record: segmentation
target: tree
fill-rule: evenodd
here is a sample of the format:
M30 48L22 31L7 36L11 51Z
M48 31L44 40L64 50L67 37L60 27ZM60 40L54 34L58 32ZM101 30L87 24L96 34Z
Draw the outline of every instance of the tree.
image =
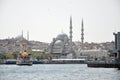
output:
M17 57L19 53L20 52L13 52L12 54L14 59L17 59Z
M0 59L6 59L6 57L5 53L0 53Z
M115 55L112 50L108 50L108 53L109 57L115 56Z
M47 53L45 54L46 58L47 59L51 60L52 59L52 55L49 53Z
M36 59L39 61L41 58L41 56L37 56Z
M50 59L48 60L52 59L52 55L49 53L44 53L46 52L40 53L42 52L37 52L37 53L31 50L29 50L28 53L32 55L33 58L38 60L43 59Z
M6 59L13 59L14 57L11 53L7 53L9 54L6 54Z

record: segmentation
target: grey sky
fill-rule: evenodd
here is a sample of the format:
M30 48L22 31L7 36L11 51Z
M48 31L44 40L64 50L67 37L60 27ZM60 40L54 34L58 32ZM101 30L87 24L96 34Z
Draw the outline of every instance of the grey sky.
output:
M84 22L85 36L85 41L88 42L103 42L110 41L114 40L113 33L114 32L120 31L120 0L0 0L0 38L3 39L8 37L14 37L20 35L22 30L24 31L24 35L25 37L28 30L30 34L30 40L35 40L45 42L51 42L53 37L55 37L63 31L65 33L69 35L69 24L70 15L72 15L73 27L73 40L76 41L81 41L81 23L82 17Z

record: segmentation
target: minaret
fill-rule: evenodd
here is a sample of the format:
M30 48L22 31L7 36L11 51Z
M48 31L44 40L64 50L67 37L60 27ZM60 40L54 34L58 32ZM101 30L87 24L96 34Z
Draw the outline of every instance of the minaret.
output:
M22 31L22 34L21 35L23 41L23 29Z
M81 30L81 37L82 49L83 49L84 37L84 29L83 20L82 18Z
M27 31L27 39L29 42L29 31Z
M28 40L24 39L23 31L22 29L22 33L21 38L22 36L21 42L21 46L20 44L21 49L21 53L24 52L26 52L27 48L27 41Z
M72 17L70 15L70 48L72 51Z

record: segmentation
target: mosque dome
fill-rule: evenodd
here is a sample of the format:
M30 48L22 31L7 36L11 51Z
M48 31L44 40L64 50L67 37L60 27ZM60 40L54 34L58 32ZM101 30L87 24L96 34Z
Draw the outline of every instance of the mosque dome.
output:
M69 38L68 37L67 34L63 33L61 34L59 34L56 38L56 39L60 40L64 40Z
M62 46L64 44L63 41L58 40L58 41L55 42L55 45L58 46Z
M20 35L15 38L15 39L19 41L25 40L25 38L21 35Z

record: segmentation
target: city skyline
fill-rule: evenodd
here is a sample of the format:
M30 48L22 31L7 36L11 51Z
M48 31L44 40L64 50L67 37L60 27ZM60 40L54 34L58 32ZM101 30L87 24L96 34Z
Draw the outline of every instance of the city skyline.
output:
M54 37L55 37L63 31L65 33L69 36L70 18L70 16L72 16L73 36L73 41L81 41L81 28L82 20L83 18L84 30L84 38L85 36L84 42L102 42L113 41L114 39L113 32L119 32L120 30L120 1L118 0L73 0L63 0L65 1L59 0L9 0L0 0L0 39L4 39L10 37L15 37L19 35L21 35L22 29L24 32L24 37L26 37L28 30L29 32L29 40L35 40L43 42L48 42L50 43Z

